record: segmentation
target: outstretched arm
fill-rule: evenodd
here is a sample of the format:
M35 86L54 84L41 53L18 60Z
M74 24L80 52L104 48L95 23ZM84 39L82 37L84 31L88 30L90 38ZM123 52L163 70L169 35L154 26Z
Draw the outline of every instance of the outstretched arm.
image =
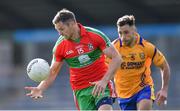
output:
M160 67L161 72L162 84L161 90L158 92L156 96L157 104L160 105L163 103L165 103L165 102L167 98L168 91L168 87L170 76L170 70L168 62L165 60L164 62Z
M51 85L53 81L54 81L60 70L62 66L62 62L54 62L52 65L51 69L50 70L50 74L48 78L40 83L38 86L38 88L42 90L43 91L49 87L49 85Z
M50 69L50 73L48 78L40 83L37 87L25 87L25 89L30 91L31 92L25 95L32 97L30 98L32 98L36 99L44 97L42 95L43 91L49 87L53 82L58 74L62 66L63 62L54 62L51 67Z

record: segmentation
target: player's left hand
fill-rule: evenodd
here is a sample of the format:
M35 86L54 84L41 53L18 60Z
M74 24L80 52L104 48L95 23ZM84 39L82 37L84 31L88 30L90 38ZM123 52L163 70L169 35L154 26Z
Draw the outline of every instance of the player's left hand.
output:
M167 90L160 89L162 90L158 91L157 95L156 96L156 101L158 106L163 105L161 104L166 104L167 96Z
M92 93L93 96L100 96L102 94L103 96L108 82L103 80L99 80L101 81L94 82L90 82L90 84L94 85L94 87Z

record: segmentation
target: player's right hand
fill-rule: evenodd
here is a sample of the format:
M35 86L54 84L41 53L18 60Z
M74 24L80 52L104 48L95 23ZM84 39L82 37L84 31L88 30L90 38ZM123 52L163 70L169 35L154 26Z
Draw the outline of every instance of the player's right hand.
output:
M163 104L165 104L166 106L167 102L167 90L165 90L161 89L161 90L157 92L156 99L158 107L159 106Z
M43 91L40 89L36 87L23 87L27 90L31 92L29 93L27 93L26 96L28 96L34 99L38 99L43 97L42 94Z
M108 82L103 80L99 80L101 81L92 82L88 82L93 85L94 85L94 87L92 93L93 96L100 96L102 94L103 96Z

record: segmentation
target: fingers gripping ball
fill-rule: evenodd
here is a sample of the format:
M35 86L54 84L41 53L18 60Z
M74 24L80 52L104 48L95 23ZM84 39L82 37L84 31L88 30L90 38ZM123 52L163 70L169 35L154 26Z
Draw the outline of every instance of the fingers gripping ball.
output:
M43 59L39 58L38 58L31 60L28 65L27 68L27 73L30 79L31 79L37 82L40 82L44 80L49 76L50 68L50 67L47 61Z

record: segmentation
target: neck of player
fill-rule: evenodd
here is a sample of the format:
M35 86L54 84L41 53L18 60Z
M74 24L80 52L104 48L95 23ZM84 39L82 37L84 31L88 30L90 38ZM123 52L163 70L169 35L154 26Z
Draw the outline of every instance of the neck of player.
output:
M137 37L135 36L133 36L131 43L127 46L132 47L136 44L137 40Z
M80 29L78 25L76 25L73 32L71 39L74 41L78 39L80 39L81 35L80 37Z

